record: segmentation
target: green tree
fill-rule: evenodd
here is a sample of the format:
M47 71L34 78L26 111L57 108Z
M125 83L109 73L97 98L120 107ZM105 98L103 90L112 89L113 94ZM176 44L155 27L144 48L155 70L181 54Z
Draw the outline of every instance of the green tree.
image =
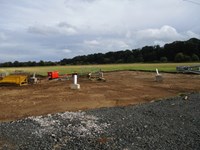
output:
M20 65L21 64L17 61L14 61L13 66L15 67L19 67Z
M178 53L175 55L175 59L173 59L177 62L183 62L185 58L184 54L182 53Z
M44 66L45 64L45 62L41 60L40 61L38 64L40 66Z
M169 62L168 61L167 57L161 57L160 60L160 62L167 63L165 62Z
M131 63L135 62L135 58L134 55L130 55L127 59L127 63Z
M192 54L192 58L191 56L192 61L199 61L199 59L198 55L194 54Z
M184 61L188 62L191 61L191 57L187 55L184 55Z

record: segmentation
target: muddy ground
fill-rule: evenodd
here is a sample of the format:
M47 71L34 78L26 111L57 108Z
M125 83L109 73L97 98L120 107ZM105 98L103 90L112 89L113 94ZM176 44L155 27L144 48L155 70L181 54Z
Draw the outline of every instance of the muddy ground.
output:
M78 83L80 84L81 88L80 90L71 90L69 87L73 80L61 80L59 81L49 80L46 78L41 80L41 82L35 85L17 86L0 86L0 121L6 121L15 120L31 116L43 115L51 113L70 111L84 110L98 108L103 107L124 106L128 105L154 101L155 100L174 96L188 92L200 92L200 75L172 74L167 73L163 73L162 75L164 79L163 82L155 82L155 73L144 72L126 71L121 71L119 72L114 72L104 73L104 76L107 82L95 81L91 81L86 78L82 77L78 79Z

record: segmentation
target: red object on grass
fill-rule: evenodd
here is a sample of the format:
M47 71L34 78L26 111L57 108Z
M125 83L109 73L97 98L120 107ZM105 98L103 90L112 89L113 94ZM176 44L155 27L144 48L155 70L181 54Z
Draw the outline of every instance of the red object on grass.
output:
M48 72L48 78L51 79L55 79L59 78L59 72L58 71L54 71L52 72Z

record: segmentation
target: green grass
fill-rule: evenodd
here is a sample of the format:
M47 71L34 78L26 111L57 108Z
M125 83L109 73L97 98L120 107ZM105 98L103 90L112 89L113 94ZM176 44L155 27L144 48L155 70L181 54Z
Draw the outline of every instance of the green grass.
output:
M4 68L0 68L0 73L3 72L13 72L16 70L22 70L26 72L31 72L31 73L35 72L38 74L46 76L48 71L59 71L59 74L70 74L74 72L79 72L77 73L82 74L90 72L95 72L99 70L100 69L103 71L110 71L127 70L131 70L150 71L155 71L155 70L157 67L160 72L176 72L176 66L185 66L200 65L200 63L153 63L149 64L143 63L135 63L131 64L116 64L98 65L75 65L57 66L38 67L14 67Z

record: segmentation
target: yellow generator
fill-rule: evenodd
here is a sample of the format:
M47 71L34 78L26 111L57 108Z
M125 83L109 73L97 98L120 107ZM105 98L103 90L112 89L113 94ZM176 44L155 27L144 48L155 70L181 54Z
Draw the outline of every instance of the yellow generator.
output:
M28 76L26 75L10 75L6 76L2 79L0 80L0 84L15 84L20 86L25 85L29 84L28 83Z

